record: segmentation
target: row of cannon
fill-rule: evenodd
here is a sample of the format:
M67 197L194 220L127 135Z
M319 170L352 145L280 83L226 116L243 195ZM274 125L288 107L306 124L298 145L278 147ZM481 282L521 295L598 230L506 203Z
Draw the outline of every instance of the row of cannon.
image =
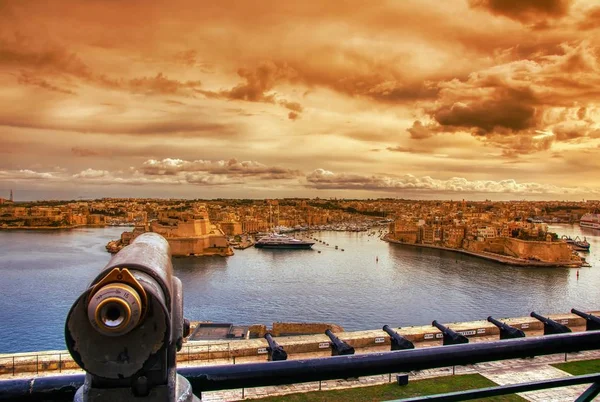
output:
M431 324L442 332L443 336L443 346L469 343L469 339L464 335L453 330L445 326L434 320ZM352 355L355 353L355 349L350 345L338 337L328 329L324 332L330 340L331 356ZM565 325L531 311L530 316L538 320L544 324L544 335L560 334L572 332L570 328ZM520 329L513 327L490 316L486 320L500 329L500 340L519 338L526 337L525 333ZM390 337L391 351L414 349L414 344L387 325L383 325L383 329ZM287 360L287 352L273 338L271 334L268 333L264 336L269 345L267 349L268 357L268 361L276 361ZM586 320L586 331L596 330L600 330L600 317L595 316L572 308L571 313L578 315Z

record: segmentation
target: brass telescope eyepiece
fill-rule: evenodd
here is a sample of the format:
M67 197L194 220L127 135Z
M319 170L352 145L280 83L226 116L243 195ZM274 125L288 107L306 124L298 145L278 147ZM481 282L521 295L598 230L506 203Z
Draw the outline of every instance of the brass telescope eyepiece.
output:
M137 326L141 321L145 312L145 308L147 301L145 292L143 288L126 268L122 269L115 268L95 286L88 301L87 310L88 318L92 327L102 334L108 336L118 336L125 335Z

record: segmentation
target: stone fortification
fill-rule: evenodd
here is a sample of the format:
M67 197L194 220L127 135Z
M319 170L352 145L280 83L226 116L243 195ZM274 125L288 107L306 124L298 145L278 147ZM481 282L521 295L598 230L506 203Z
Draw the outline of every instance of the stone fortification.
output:
M261 361L266 360L266 349L268 345L264 338L230 341L224 340L187 342L177 356L178 363L194 365L210 362L217 364L238 362ZM67 351L53 351L49 352L6 354L0 356L0 376L13 376L13 360L15 363L15 374L26 373L55 374L60 370L72 370L77 368ZM329 346L330 340L324 333L312 335L279 336L275 339L286 351L291 359L297 359L329 356L331 352ZM380 329L362 331L342 332L334 330L337 336L355 348L357 353L379 352L389 350L390 346L389 334ZM447 327L468 337L472 342L498 340L499 328L484 320L458 323L444 323ZM442 345L442 334L438 329L430 325L394 328L398 333L414 343L417 348ZM543 323L531 317L508 318L494 317L499 320L522 330L529 336L538 336L543 334ZM574 332L585 331L585 319L573 314L555 314L548 317L571 328ZM332 324L279 323L278 328L288 333L293 329L305 331L309 329L320 330ZM251 326L257 329L267 327L261 326ZM590 312L596 316L600 312Z
M123 232L120 240L108 242L106 249L114 254L127 245L140 234L148 231L160 234L169 242L173 256L198 256L215 255L226 256L233 255L233 251L221 229L211 223L205 209L200 209L192 212L185 212L170 210L160 212L157 220L153 221L148 225L137 227L131 232Z
M568 263L572 262L574 257L571 249L566 242L558 241L526 241L514 238L502 237L498 237L479 241L465 240L463 244L463 248L468 251L477 253L484 252L488 252L522 259L529 260L553 263L561 262Z

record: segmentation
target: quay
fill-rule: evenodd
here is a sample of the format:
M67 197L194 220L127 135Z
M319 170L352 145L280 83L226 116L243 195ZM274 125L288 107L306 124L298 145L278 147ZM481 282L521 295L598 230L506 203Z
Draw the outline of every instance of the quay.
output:
M574 268L587 267L590 265L584 261L578 261L574 260L569 262L563 261L551 262L553 261L542 261L532 260L493 253L484 251L474 252L459 248L452 248L427 244L402 242L398 240L394 240L387 237L382 237L382 240L390 243L421 248L425 248L436 249L464 254L496 262L507 265L534 267L559 267Z

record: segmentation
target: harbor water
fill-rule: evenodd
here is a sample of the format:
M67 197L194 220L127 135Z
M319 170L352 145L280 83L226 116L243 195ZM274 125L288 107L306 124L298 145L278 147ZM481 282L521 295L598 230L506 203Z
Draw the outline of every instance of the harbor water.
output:
M573 307L583 310L598 310L600 297L600 232L571 225L557 225L549 227L560 235L585 236L591 245L591 252L583 254L592 267L578 269L512 267L453 252L390 244L364 232L316 232L312 235L330 245L317 242L312 250L271 250L251 248L237 251L233 257L173 258L175 273L183 281L185 314L188 319L232 323L237 325L263 323L270 326L275 321L298 322L329 322L341 325L347 330L375 329L387 324L394 326L426 325L435 319L443 323L484 319L489 315L501 318L527 315L532 311L544 314L567 312ZM64 349L64 320L72 303L111 258L103 247L109 240L118 238L124 228L108 227L50 231L0 231L0 353Z

